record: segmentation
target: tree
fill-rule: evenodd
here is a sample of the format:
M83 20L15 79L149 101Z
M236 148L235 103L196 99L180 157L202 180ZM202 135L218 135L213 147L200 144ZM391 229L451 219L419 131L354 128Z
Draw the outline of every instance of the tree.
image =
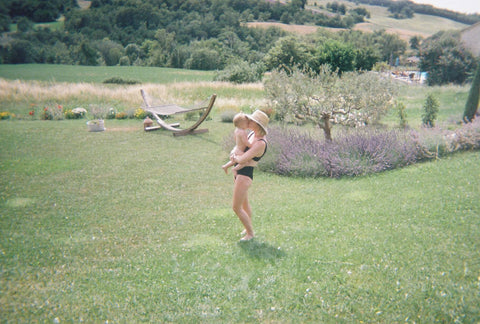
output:
M80 65L85 65L96 66L98 57L99 57L97 51L87 42L89 41L83 40L77 49L78 61Z
M466 122L471 122L475 117L475 115L478 109L479 104L480 88L480 62L477 66L476 72L472 83L466 104L463 119Z
M10 30L10 26L11 20L9 14L8 9L5 3L1 2L0 3L0 32L7 32Z
M344 73L341 77L330 70L329 66L324 65L318 74L295 67L291 71L279 70L272 72L271 76L265 81L265 90L277 117L284 122L307 121L312 122L324 131L326 140L332 140L331 129L334 124L340 124L352 127L375 123L387 112L395 92L395 87L390 79L383 79L377 74L352 72Z
M125 48L125 55L128 56L130 62L135 62L139 57L141 53L141 49L140 48L137 44L131 43L132 44L128 44Z
M288 67L299 66L306 67L312 59L311 51L306 43L302 42L298 37L288 36L278 40L266 55L264 59L265 64L268 70L276 69L282 67Z
M104 61L107 66L112 66L117 65L120 59L124 54L124 49L122 45L107 38L100 41L96 41L92 44L97 52L101 55Z
M458 32L448 32L442 31L423 41L421 48L420 61L419 66L422 71L428 72L428 77L427 81L429 85L440 85L450 83L462 84L467 80L469 72L473 71L475 64L475 59L471 53L462 46Z
M410 47L415 50L418 50L423 39L421 36L416 35L416 36L411 37L409 41Z
M200 47L198 48L194 48L191 53L190 57L185 63L185 68L197 70L216 70L219 66L219 53L215 50L204 47Z
M407 43L401 39L395 34L387 33L384 31L380 31L378 32L374 32L372 40L380 50L382 57L380 58L384 61L390 61L394 58L398 57L405 53L407 47Z
M356 53L354 49L350 44L337 41L333 40L328 40L321 45L317 50L315 57L315 70L319 70L319 67L326 64L329 65L332 71L337 71L341 73L355 70L355 65Z
M34 23L31 21L26 17L22 17L18 19L17 24L17 30L20 32L27 32L34 29Z
M244 61L234 61L227 65L223 71L218 72L215 78L216 81L226 81L236 83L245 83L256 82L262 79L263 71L263 64L259 64L255 63L250 64Z
M31 42L24 40L14 40L8 44L7 48L8 52L8 58L6 63L13 64L30 63L34 63L36 55L35 50Z
M434 127L437 116L439 109L439 103L437 99L431 94L429 94L425 102L424 106L424 110L422 116L422 122L424 126L429 127Z

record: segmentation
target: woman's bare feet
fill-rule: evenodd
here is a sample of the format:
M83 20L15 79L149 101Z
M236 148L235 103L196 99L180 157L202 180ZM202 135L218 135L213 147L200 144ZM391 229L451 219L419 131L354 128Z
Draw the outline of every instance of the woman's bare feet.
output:
M254 235L250 235L249 234L245 235L242 239L241 237L240 242L244 242L252 240L254 237Z

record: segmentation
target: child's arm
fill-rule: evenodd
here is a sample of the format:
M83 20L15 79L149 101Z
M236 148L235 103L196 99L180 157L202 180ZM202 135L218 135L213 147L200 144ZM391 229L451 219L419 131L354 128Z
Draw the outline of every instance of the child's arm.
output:
M241 150L245 150L245 149L249 144L247 134L245 130L238 129L236 132L235 136L236 146L237 147Z
M233 171L237 171L241 169L247 165L245 164L238 164L233 168L232 169Z
M231 159L234 155L242 155L245 151L245 150L249 145L247 135L245 130L237 129L236 128L235 135L235 140L236 144L234 148L231 150L230 155Z

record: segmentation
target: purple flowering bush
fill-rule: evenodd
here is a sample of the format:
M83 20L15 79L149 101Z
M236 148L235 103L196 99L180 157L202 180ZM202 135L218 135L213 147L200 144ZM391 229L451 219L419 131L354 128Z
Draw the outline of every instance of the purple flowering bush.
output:
M454 130L445 130L439 127L429 128L427 127L411 132L411 135L417 145L421 158L424 159L435 158L459 151L472 150L476 150L480 149L480 118L476 118L472 122L464 124L460 127Z
M326 141L320 132L300 127L281 127L277 126L269 128L268 141L268 151L259 164L259 168L264 171L286 176L309 177L334 177L366 175L403 167L417 162L436 158L459 151L480 149L480 119L476 119L472 122L464 125L453 131L449 131L438 128L422 128L418 130L391 129L370 127L358 128L353 129L349 128L337 132L332 141ZM235 144L231 135L225 139L224 148L228 153Z
M263 170L283 175L307 177L318 177L323 176L334 177L364 175L392 169L415 163L419 157L416 143L404 130L384 130L373 128L367 128L343 131L337 134L332 142L327 141L310 132L303 131L298 128L271 128L269 135L269 153L265 162L260 165Z

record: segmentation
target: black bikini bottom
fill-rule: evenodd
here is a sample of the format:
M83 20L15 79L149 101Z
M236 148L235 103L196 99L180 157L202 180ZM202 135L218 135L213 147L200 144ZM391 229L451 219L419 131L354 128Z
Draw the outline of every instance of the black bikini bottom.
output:
M253 181L253 173L254 167L250 166L246 166L241 169L237 171L237 175L243 175L248 177L252 179Z

